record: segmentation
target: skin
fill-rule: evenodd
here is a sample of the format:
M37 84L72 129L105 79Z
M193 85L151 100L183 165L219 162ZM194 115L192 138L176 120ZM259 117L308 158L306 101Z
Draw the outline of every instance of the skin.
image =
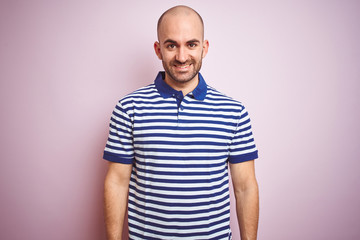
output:
M254 160L235 164L230 164L230 170L232 178L233 185L236 202L236 209L239 227L241 236L241 240L253 240L257 239L257 235L259 214L259 193L257 181L255 175L255 171Z
M203 24L199 17L193 10L184 6L180 6L171 9L163 16L158 28L158 41L154 43L154 49L157 56L162 61L165 72L165 81L168 85L177 90L183 92L183 96L195 89L198 83L198 72L201 70L202 60L206 55L209 47L209 42L203 39Z
M126 215L128 199L128 195L130 178L131 174L132 166L131 164L124 164L109 162L108 171L105 179L104 188L104 205L105 219L107 238L109 240L122 240L124 221Z
M154 49L157 56L162 61L165 72L165 82L170 86L178 91L182 91L184 96L196 88L199 81L198 74L202 64L202 59L206 56L209 46L209 42L204 39L204 33L203 24L196 12L190 8L183 6L178 6L169 10L164 14L159 22L158 29L158 41L154 43ZM230 168L236 201L236 208L240 231L242 240L253 240L257 238L257 233L259 210L259 202L258 187L255 175L254 161L248 161L242 163L230 164ZM121 240L123 232L124 219L126 215L129 185L132 168L130 164L111 163L110 161L105 181L104 192L104 202L105 220L108 240Z

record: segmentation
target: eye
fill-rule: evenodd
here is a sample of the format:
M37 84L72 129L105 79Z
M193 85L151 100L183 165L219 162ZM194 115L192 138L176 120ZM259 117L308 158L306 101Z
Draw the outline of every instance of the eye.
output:
M195 43L190 43L187 45L191 48L193 48L197 46Z
M172 49L174 49L176 47L175 44L169 44L167 47L167 48Z

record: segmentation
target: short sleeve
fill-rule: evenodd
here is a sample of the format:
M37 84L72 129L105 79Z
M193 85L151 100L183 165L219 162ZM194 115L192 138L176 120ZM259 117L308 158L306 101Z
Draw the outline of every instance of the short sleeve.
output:
M253 160L258 158L258 151L254 139L251 126L249 114L244 107L241 111L239 120L230 145L229 154L229 163L238 163Z
M133 138L132 133L132 128L133 124L129 115L120 101L116 106L111 116L109 127L109 134L105 148L103 156L104 159L113 162L128 164L132 164L134 160Z

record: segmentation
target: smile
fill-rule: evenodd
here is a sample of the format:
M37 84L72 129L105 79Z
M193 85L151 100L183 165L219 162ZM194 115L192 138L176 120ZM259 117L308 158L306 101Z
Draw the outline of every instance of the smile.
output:
M175 65L175 67L181 69L185 69L189 68L191 64L187 64L189 65L179 65L181 66Z

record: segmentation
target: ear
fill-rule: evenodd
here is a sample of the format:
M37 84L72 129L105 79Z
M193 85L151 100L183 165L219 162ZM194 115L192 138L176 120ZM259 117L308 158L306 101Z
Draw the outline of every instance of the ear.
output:
M160 47L160 43L159 42L155 42L154 45L154 49L157 56L160 60L162 60L162 56Z
M204 40L203 45L202 58L203 58L207 55L209 47L209 41L208 40Z

